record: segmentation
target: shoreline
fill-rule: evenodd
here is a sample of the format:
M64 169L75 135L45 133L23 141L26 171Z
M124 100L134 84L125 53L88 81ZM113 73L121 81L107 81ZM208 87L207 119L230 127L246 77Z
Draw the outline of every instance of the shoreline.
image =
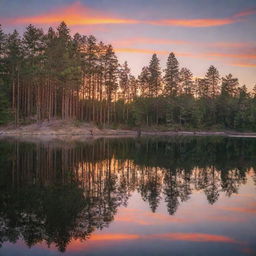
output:
M120 138L125 137L156 136L216 136L235 137L256 138L256 132L248 132L226 131L204 131L198 130L192 131L180 130L182 131L165 130L167 131L145 129L141 128L140 131L136 130L126 129L112 129L108 128L100 129L92 124L86 123L81 123L77 124L71 121L54 120L49 122L43 122L40 124L35 124L25 125L18 127L10 126L0 127L0 138L13 137L20 137L27 138L31 137L36 138L34 137L41 138L40 137L49 139L74 137L83 139L107 137L116 137Z
M159 131L155 131L141 130L140 136L138 136L138 132L135 130L123 130L119 129L115 130L111 129L103 129L101 130L97 130L89 131L85 130L84 132L60 131L62 132L54 131L56 132L48 131L43 132L41 131L6 131L0 130L0 138L15 137L22 137L26 138L31 137L35 137L61 138L74 137L79 138L79 137L88 139L93 138L98 138L107 137L105 138L114 137L118 138L127 137L133 137L156 136L214 136L235 137L252 138L256 138L256 133L248 132L240 132L218 131Z

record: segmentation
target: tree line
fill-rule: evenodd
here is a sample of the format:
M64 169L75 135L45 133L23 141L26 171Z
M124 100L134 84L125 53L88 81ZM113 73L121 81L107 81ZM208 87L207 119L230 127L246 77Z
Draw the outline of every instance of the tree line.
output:
M159 58L154 53L151 59L149 65L144 67L138 77L133 76L127 62L120 64L111 45L98 42L94 36L87 36L77 33L71 36L70 30L63 21L55 30L50 27L46 33L32 25L27 26L22 36L15 30L9 34L5 34L0 25L0 124L12 122L17 126L25 123L56 119L70 119L95 123L100 126L110 125L145 126L166 126L177 129L186 128L214 128L244 130L256 130L256 85L251 93L247 91L246 85L240 86L237 78L229 74L221 78L219 72L216 67L210 65L204 78L194 79L192 72L187 68L181 67L173 51L169 54L165 69L161 71Z

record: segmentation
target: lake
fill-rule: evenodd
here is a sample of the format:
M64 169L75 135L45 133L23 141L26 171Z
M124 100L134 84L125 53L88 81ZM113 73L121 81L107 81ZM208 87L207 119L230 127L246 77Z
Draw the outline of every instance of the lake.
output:
M1 139L0 144L0 256L13 256L94 255L208 255L256 255L256 139L248 138L204 137L158 137L126 138L117 139L113 138L90 140L85 142L56 140L46 141L24 141L12 139Z

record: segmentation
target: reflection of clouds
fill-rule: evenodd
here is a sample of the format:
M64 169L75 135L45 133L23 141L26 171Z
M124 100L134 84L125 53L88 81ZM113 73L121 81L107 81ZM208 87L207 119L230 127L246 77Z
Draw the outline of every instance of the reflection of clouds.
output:
M68 247L68 252L75 251L85 251L91 247L95 248L103 246L107 243L118 242L124 242L134 240L139 240L143 241L152 240L158 240L181 241L201 243L220 243L239 244L243 244L243 242L238 241L230 237L221 235L202 233L182 233L167 233L151 234L143 235L145 234L123 233L99 233L93 234L87 242L83 242L78 240L72 240Z
M241 243L231 238L226 236L210 234L198 233L167 233L165 234L155 234L150 237L160 239L165 239L179 241L201 242L214 242L233 243Z
M219 207L212 209L208 212L205 207L201 207L197 205L193 206L199 211L205 211L205 214L200 214L200 217L197 211L189 210L190 211L183 210L179 216L183 217L170 216L169 214L161 213L154 213L144 210L123 208L119 210L117 215L114 217L115 222L124 222L132 225L151 226L160 226L172 224L182 225L183 224L185 225L193 223L199 223L211 221L212 222L225 222L232 223L243 222L247 222L248 220L241 216L226 215L222 215L220 211L223 208Z
M250 167L255 165L254 152L255 146L254 142L239 145L237 140L230 140L230 148L239 148L239 160L235 150L229 149L228 158L223 145L227 140L222 138L209 144L212 139L194 139L184 138L180 141L173 140L161 142L141 139L139 145L135 148L135 141L128 139L124 141L114 140L96 140L89 144L83 143L78 147L67 144L56 147L51 147L46 144L33 144L30 151L26 144L20 143L14 145L20 149L14 151L12 158L6 157L8 163L12 166L16 166L3 183L7 184L0 195L4 202L1 210L3 221L7 228L3 233L7 240L12 238L10 235L19 233L19 237L30 237L32 241L26 241L27 245L31 246L46 240L51 244L56 244L63 252L69 244L79 240L87 240L86 245L93 243L97 245L102 242L158 239L175 241L237 243L234 239L216 234L208 234L208 229L201 233L184 233L185 229L193 230L196 226L204 225L211 228L217 223L230 226L234 223L244 222L239 227L250 221L250 216L242 213L249 212L254 215L256 206L255 202L251 202L254 188L253 178L256 172ZM120 227L133 228L132 232L140 228L139 233L149 229L152 225L155 233L150 235L140 234L126 234L127 230L120 230ZM107 227L114 219L116 227L115 232L103 233L96 231ZM33 236L28 230L36 230L40 226L40 232ZM170 231L183 231L178 233L166 233L165 226ZM130 208L123 208L129 202L133 203ZM34 172L36 167L37 179L35 185ZM238 168L242 160L244 168ZM59 217L59 209L65 209ZM216 203L218 198L218 203L213 206L208 203ZM17 223L15 227L8 224ZM41 225L48 222L52 225ZM238 192L245 196L239 197ZM17 166L16 159L20 160ZM33 161L37 159L35 166ZM26 202L25 206L20 202ZM31 219L35 220L34 225Z
M164 225L168 223L186 223L191 222L190 219L184 218L179 218L172 216L160 213L153 213L145 210L133 209L121 208L123 209L120 209L116 217L115 216L115 221L120 222L128 222L129 224L148 225L146 226L159 225Z
M227 211L238 212L251 214L255 214L256 212L256 206L253 207L255 208L251 208L249 205L247 208L237 207L217 207L220 209Z

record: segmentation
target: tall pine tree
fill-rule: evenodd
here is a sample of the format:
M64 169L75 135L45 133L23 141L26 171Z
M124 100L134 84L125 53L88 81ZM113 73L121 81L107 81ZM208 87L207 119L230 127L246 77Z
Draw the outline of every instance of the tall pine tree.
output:
M165 94L168 96L175 96L178 94L179 90L179 64L173 52L171 52L168 57L166 66L164 79L165 81Z

